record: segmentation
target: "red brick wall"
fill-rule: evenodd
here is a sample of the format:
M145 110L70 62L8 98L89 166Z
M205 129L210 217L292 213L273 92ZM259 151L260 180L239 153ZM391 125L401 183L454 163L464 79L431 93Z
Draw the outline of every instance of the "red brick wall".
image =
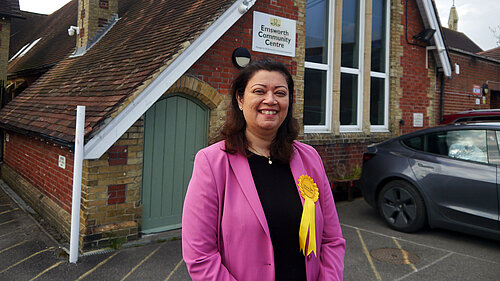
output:
M28 137L12 132L6 132L4 139L5 148L4 157L4 163L41 191L43 194L51 199L67 211L70 212L71 208L72 184L73 164L74 153L68 149L37 139ZM66 157L66 166L64 170L58 166L59 155Z
M402 135L422 128L413 128L413 113L423 113L424 117L424 128L430 125L427 109L430 105L430 99L428 95L430 84L429 71L426 67L426 44L413 39L413 36L416 35L424 29L424 25L415 0L404 1L403 5L408 4L408 6L405 10L406 16L401 14L401 20L404 30L401 40L401 45L403 48L403 55L401 59L401 65L403 69L403 75L401 79L400 84L403 93L399 102L404 124L400 127ZM434 59L430 55L429 60Z
M476 106L476 97L472 95L473 85L482 85L487 81L495 81L500 82L500 63L499 63L451 50L449 52L452 65L458 64L460 69L460 74L453 73L451 78L445 78L444 83L445 87L444 92L444 114L450 114L465 110L476 109L486 109L490 108L490 95L486 95L486 103L484 104L481 96L480 98L481 104ZM500 91L500 84L489 82L489 89ZM440 79L436 89L436 95L439 99L440 89Z
M362 163L362 156L366 149L367 143L358 142L360 143L334 143L326 145L316 145L314 146L322 158L326 173L330 181L337 179L350 178L355 168L360 168Z
M298 8L294 6L294 1L280 1L278 6L278 1L269 0L265 1L259 1L234 25L202 56L188 72L196 76L218 90L221 95L230 94L231 83L240 71L232 64L232 52L239 47L243 47L249 50L253 60L265 58L270 58L284 63L289 69L294 76L296 74L297 66L292 57L287 57L252 51L252 35L253 11L257 11L291 19L298 20Z

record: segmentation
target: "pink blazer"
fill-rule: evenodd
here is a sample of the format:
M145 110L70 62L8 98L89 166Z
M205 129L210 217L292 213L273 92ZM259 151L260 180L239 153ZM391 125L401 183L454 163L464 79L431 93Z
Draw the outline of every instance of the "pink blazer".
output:
M223 151L226 144L222 141L201 150L196 155L193 173L187 192L184 205L182 224L182 244L184 261L193 280L205 280L274 281L274 261L273 250L266 218L252 177L247 158L239 154L229 154ZM317 183L319 190L319 198L315 205L317 257L313 253L305 257L307 280L342 280L344 263L345 243L341 231L333 198L320 156L311 146L294 141L294 152L290 164L291 170L296 183L301 175L309 175ZM303 205L305 200L301 197Z

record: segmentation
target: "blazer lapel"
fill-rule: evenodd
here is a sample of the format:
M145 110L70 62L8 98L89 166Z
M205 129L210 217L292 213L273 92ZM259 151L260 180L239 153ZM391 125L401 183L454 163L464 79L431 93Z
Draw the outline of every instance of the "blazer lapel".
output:
M306 175L307 173L300 156L296 148L294 146L294 152L290 161L290 169L291 169L299 196L303 205L305 200L304 199L300 194L300 192L298 184L299 177L302 175Z
M269 228L266 219L258 194L251 172L247 158L238 153L232 154L228 154L229 162L232 170L237 179L238 183L260 223L266 235L270 238Z

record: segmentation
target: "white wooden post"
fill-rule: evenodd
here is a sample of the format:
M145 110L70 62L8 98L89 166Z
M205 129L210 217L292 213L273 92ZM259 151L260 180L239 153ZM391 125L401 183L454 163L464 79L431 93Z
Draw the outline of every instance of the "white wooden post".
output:
M71 217L70 253L69 258L69 263L76 263L78 259L79 237L80 214L81 192L82 170L84 154L84 135L85 113L85 106L77 106L75 139L73 181L72 208Z

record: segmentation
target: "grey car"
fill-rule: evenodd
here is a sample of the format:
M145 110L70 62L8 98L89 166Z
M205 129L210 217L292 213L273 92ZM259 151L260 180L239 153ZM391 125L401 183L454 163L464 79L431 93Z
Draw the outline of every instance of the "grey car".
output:
M395 138L369 147L363 157L362 175L360 180L363 196L370 205L376 208L391 228L405 232L415 232L427 225L433 228L444 228L499 240L500 236L499 206L500 202L500 154L499 150L500 138L500 123L475 123L473 124L454 124L426 129Z

